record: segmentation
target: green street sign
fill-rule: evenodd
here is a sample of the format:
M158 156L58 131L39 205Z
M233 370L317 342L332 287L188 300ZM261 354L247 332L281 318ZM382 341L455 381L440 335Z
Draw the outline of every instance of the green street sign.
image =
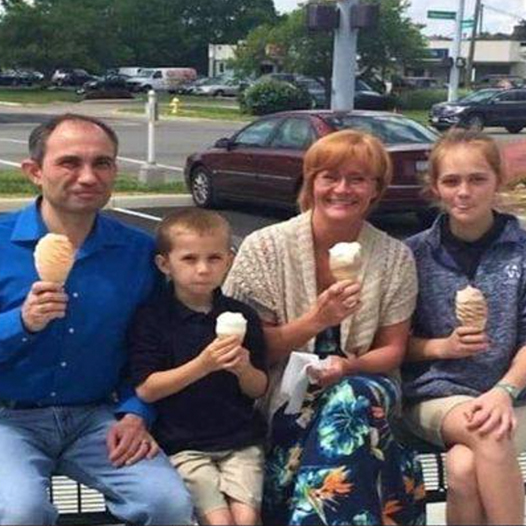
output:
M456 12L452 11L433 10L429 10L428 12L427 10L427 18L434 19L438 19L455 20L456 16Z
M474 25L474 20L472 19L466 19L468 20L463 20L461 23L461 27L465 29L468 28L472 28Z

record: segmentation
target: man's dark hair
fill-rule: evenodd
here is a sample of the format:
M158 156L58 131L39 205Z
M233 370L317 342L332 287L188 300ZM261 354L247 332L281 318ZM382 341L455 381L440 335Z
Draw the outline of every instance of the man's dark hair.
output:
M29 139L29 151L31 159L35 161L40 165L42 164L46 151L47 142L50 136L58 126L65 122L75 122L75 121L93 124L103 130L114 146L115 150L115 155L117 155L119 143L118 138L114 130L100 119L84 115L72 113L66 113L54 117L36 127L31 133Z

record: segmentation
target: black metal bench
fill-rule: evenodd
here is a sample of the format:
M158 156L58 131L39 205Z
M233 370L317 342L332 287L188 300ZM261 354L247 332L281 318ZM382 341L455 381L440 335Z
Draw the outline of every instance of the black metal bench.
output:
M96 526L122 523L107 511L102 495L95 490L88 488L62 476L53 477L50 492L50 498L60 512L58 524L72 526L83 525ZM435 503L445 502L447 495L447 477L445 465L445 452L424 442L411 440L411 446L417 450L423 466L424 478L426 490L426 503L430 504ZM526 452L519 457L522 474L526 481Z
M54 476L49 491L50 499L58 509L59 513L59 517L58 524L71 526L82 525L94 525L117 524L121 522L107 511L103 496L97 491L77 483L67 477L61 476Z

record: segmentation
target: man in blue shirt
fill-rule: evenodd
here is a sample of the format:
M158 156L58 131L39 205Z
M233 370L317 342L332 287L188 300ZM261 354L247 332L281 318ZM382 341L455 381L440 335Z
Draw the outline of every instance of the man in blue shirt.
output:
M124 521L136 524L188 524L191 519L191 502L181 479L148 433L146 425L152 416L147 405L143 404L121 380L126 358L125 331L135 309L151 292L159 278L153 266L154 242L145 234L99 214L100 209L108 202L117 171L116 162L118 141L114 131L102 122L85 116L69 114L53 118L33 131L29 139L30 158L22 163L22 169L42 193L35 203L23 210L0 218L0 524L54 524L58 513L49 502L46 491L52 473L63 474L101 491L105 496L110 510ZM36 242L48 232L66 235L76 249L75 263L65 285L41 281L36 272L33 257Z

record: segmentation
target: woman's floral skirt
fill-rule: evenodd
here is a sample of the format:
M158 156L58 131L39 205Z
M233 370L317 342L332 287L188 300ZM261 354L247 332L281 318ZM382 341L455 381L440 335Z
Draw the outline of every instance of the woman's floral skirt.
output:
M396 442L390 429L387 417L395 408L397 392L394 382L384 375L361 375L346 378L329 389L309 392L299 414L286 415L283 408L278 411L273 420L271 448L267 457L263 507L263 524L268 525L414 525L425 524L425 492L421 467L414 452Z

